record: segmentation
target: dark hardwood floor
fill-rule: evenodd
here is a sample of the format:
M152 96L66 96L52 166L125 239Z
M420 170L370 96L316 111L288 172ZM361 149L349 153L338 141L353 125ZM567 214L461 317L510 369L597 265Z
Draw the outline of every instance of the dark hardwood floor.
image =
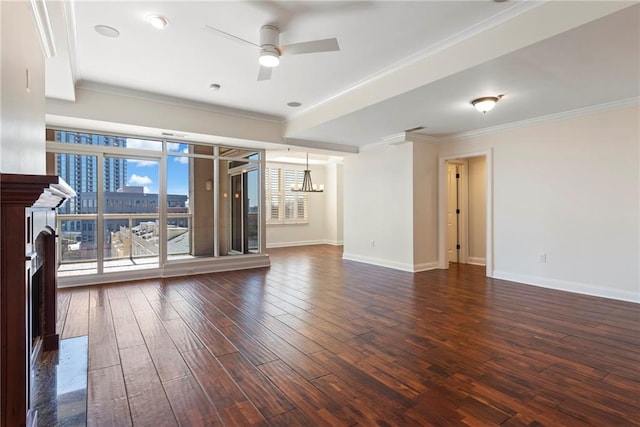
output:
M87 425L123 426L218 425L238 426L387 425L621 426L640 425L640 305L562 292L485 278L484 268L466 265L414 274L342 260L340 247L319 246L270 250L272 268L61 290L59 294L59 330L62 339L88 335Z

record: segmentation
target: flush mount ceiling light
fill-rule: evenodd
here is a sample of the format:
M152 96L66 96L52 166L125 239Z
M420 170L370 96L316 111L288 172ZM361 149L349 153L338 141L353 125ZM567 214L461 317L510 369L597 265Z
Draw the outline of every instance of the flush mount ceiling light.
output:
M116 29L112 27L104 25L96 25L94 28L96 32L106 37L113 38L117 38L120 34L120 32Z
M151 14L146 16L146 19L154 28L159 29L163 29L167 27L169 22L167 18L163 16L155 14Z
M489 111L494 108L495 104L504 96L502 94L497 96L483 97L471 101L471 104L480 112L485 113Z

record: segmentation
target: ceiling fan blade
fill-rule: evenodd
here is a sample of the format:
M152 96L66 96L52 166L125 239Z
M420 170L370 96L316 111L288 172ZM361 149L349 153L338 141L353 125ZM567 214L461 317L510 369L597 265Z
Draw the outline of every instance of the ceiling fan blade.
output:
M339 51L340 49L336 38L329 38L331 39L326 39L297 43L281 46L278 48L282 54L300 54L322 52Z
M231 40L245 44L251 45L251 46L255 47L260 48L260 45L254 43L236 36L211 26L207 25L205 25L206 28L215 32L219 35Z
M273 68L261 66L259 70L258 76L257 80L260 81L270 80Z

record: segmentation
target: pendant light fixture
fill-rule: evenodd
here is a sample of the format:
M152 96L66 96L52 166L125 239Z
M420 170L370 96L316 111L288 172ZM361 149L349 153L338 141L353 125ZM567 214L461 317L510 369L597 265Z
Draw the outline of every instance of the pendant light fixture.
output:
M296 184L291 185L291 191L296 192L324 192L324 185L313 185L310 173L308 156L307 152L306 159L306 169L304 170L304 174L303 181L302 185Z

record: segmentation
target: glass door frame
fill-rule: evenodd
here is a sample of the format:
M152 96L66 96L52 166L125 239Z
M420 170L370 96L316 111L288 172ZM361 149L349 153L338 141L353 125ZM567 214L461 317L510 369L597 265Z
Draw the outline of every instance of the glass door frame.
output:
M257 253L262 253L263 249L263 242L261 237L263 212L264 206L264 191L262 184L264 180L261 171L264 170L262 159L260 162L252 161L240 166L228 169L229 181L229 195L233 198L233 177L240 176L242 192L241 199L242 221L241 227L242 245L241 252L233 249L233 200L229 204L228 211L230 222L228 235L229 243L229 253L235 255L242 255L251 254L248 252L248 237L246 234L246 227L248 210L245 207L247 187L247 174L252 171L258 171L258 199L260 200L258 212L257 223L258 246Z

